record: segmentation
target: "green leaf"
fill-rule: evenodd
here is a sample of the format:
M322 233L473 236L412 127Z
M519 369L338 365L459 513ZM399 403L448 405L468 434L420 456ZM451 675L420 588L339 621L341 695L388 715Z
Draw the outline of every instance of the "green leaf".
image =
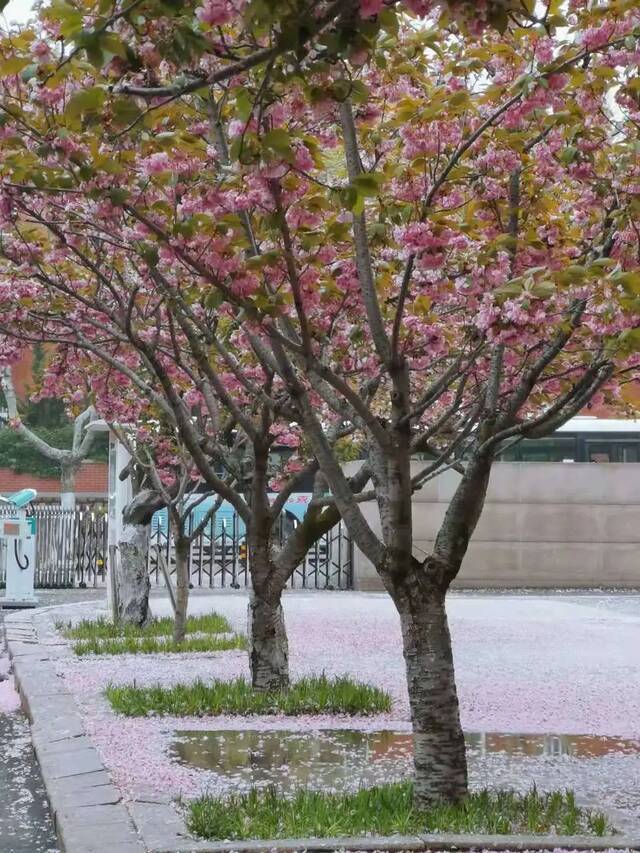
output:
M548 280L535 283L530 289L529 292L535 297L544 299L553 296L556 291L556 286L554 282Z
M133 99L124 97L115 99L111 105L112 111L113 123L117 126L127 126L133 123L141 115L141 111Z
M289 132L283 128L275 128L265 133L262 139L262 144L263 148L285 159L290 158L293 154L291 144L291 138Z
M560 156L560 161L563 165L567 166L575 160L578 153L578 149L573 145L568 145L562 152Z
M372 197L377 196L384 181L384 175L380 173L368 172L358 176L351 182L353 186L360 195L367 197Z
M578 265L569 265L560 272L558 278L563 283L579 283L583 281L586 276L587 272L584 266Z
M129 193L127 189L121 187L117 187L109 190L108 195L110 199L113 203L117 205L121 205L125 203L129 196Z
M66 2L55 2L55 0L47 10L51 12L50 16L59 26L60 35L67 39L77 35L82 28L83 21L82 12Z
M589 266L589 273L593 270L600 270L605 269L615 264L614 260L610 258L596 258Z
M215 310L218 309L224 300L223 294L216 289L212 289L206 296L204 301L205 307L211 310Z
M612 279L616 284L620 284L628 294L635 296L636 295L640 295L640 272L621 272L614 275Z
M506 298L520 295L522 293L524 285L524 281L522 277L518 277L511 280L498 287L493 291L495 296Z
M452 106L461 106L469 102L469 93L465 90L458 90L452 94L452 95L449 99L449 104Z
M159 258L159 251L156 245L150 244L145 244L140 247L140 253L143 258L150 267L154 267L157 265Z
M361 80L357 80L352 83L351 98L354 103L366 103L369 98L369 89Z
M631 352L640 351L640 328L635 328L633 329L626 329L618 337L619 342L624 345L625 349Z
M127 50L125 45L118 35L112 32L103 33L99 38L99 43L101 48L106 51L121 58L126 59L127 57Z
M396 12L391 8L383 8L378 15L378 21L382 29L391 34L392 35L397 35L399 31L399 21Z
M85 114L99 111L103 106L105 99L105 91L100 87L94 86L94 87L76 92L69 101L65 110L65 115L72 120Z
M487 18L490 24L497 29L500 34L504 33L508 27L509 21L509 13L507 8L504 4L497 7L493 7L487 16Z
M343 101L350 95L352 83L348 80L340 79L333 82L331 86L331 93L334 98L339 101Z
M240 120L247 122L252 113L254 104L250 95L246 88L241 90L240 90L235 100L235 110Z
M20 72L27 66L30 64L30 59L26 57L13 56L0 63L0 76L11 76Z

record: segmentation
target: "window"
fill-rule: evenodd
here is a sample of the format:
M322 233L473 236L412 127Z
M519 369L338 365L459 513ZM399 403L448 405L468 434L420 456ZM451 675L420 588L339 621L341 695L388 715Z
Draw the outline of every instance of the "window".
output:
M500 456L501 461L546 462L577 461L576 442L575 438L555 436L549 438L539 439L527 439L507 449Z
M606 463L610 462L625 463L636 463L640 461L640 442L631 440L607 440L602 439L595 441L586 441L587 457L587 461L597 463Z
M556 462L571 461L576 461L576 441L572 438L558 437L554 436L549 438L534 440L524 440L521 444L520 457L522 461Z

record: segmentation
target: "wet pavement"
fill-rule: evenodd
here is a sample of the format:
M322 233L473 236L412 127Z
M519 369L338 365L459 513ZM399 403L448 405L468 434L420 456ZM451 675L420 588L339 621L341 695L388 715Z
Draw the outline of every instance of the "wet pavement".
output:
M17 702L8 668L8 662L3 636L3 615L0 610L0 833L0 850L4 853L57 853L58 847L42 780L32 747L29 725L25 715L16 709Z
M581 804L607 812L618 830L636 835L640 829L640 744L637 653L640 624L640 596L629 593L476 594L452 594L452 617L464 722L468 730L469 778L473 787L574 789ZM297 786L340 787L342 778L369 780L404 778L411 769L411 745L407 715L403 708L404 674L398 663L399 635L386 596L300 592L285 596L294 671L305 674L306 660L320 660L330 674L349 672L390 689L400 707L395 718L362 727L358 732L335 732L336 720L327 719L315 733L286 721L265 720L251 731L246 720L228 720L215 731L200 731L203 721L114 718L100 695L106 681L173 682L198 677L237 675L246 662L242 656L135 659L72 660L67 663L69 683L86 707L86 724L103 750L118 784L133 791L141 776L147 785L164 781L168 790L194 794L203 788L218 792L269 783L288 775ZM228 595L197 590L193 594L192 611L221 610L241 630L247 610L243 594ZM66 603L105 597L102 591L71 591L43 594L40 605ZM5 818L0 801L0 853L57 850L35 845L4 848ZM152 605L157 616L170 612L163 594L154 591ZM0 792L6 785L0 766ZM487 734L472 733L493 727Z
M59 849L39 767L35 758L27 718L19 709L17 696L9 670L9 661L5 649L3 619L5 614L0 610L0 853L58 853ZM38 591L38 605L43 606L104 598L104 592L91 590Z
M412 737L408 732L391 730L323 729L314 732L242 729L238 730L177 730L168 756L180 764L211 772L226 790L247 790L253 787L275 787L285 794L301 787L338 791L410 778L412 771ZM640 777L640 740L592 735L468 733L466 737L470 780L473 788L502 787L526 791L534 784L544 790L572 788L581 803L593 809L606 811L618 831L637 833L640 822L640 795L637 782Z
M412 737L410 733L390 730L366 731L355 729L324 729L309 733L283 730L212 730L178 731L169 752L180 763L216 772L232 785L269 786L292 788L314 784L333 789L352 785L355 777L364 785L377 784L392 776L410 775L412 767ZM528 758L563 759L595 759L607 756L633 756L640 759L640 740L588 735L539 735L484 733L467 733L466 738L467 750L472 763L493 753L524 759ZM288 768L286 776L281 773L284 766Z

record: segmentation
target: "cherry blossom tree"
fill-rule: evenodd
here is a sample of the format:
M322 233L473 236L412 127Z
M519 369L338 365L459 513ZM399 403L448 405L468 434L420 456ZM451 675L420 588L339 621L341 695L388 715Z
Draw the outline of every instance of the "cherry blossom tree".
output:
M88 456L93 446L94 434L85 428L95 417L95 410L90 405L76 416L73 423L72 447L69 449L56 447L49 443L26 425L20 417L11 366L3 368L0 384L6 400L10 426L43 456L59 465L61 486L61 507L72 511L75 507L75 477L82 463Z
M192 513L206 500L212 497L212 492L205 489L189 455L170 432L164 436L157 421L146 425L137 417L135 434L114 424L111 429L130 454L131 475L147 481L147 490L138 489L138 495L127 509L127 516L131 515L132 507L142 502L145 507L167 508L169 530L173 538L176 588L174 592L170 574L170 565L165 565L165 579L168 586L174 614L173 640L176 644L185 640L191 572L191 546L211 521L223 501L218 495L197 523L193 523ZM125 598L146 600L148 608L149 587L148 564L149 538L145 529L145 539L140 549L139 572L122 571L118 590L125 592ZM127 596L124 587L131 577L141 578L141 583L135 584L131 594ZM165 559L159 552L158 559Z
M181 507L196 471L204 490L230 502L246 526L251 589L249 608L250 660L254 686L259 689L281 689L289 684L288 649L281 599L283 589L311 546L340 520L335 507L315 506L283 542L276 541L276 525L289 497L318 472L318 465L304 447L282 384L267 362L248 356L246 336L232 317L219 317L219 306L208 306L212 292L196 278L187 279L184 269L152 266L143 272L141 266L148 263L148 244L141 244L123 223L109 222L110 236L101 231L102 222L88 241L68 252L57 196L45 193L46 202L55 204L41 220L51 241L44 240L45 231L31 231L30 214L13 222L14 236L5 235L4 253L9 266L1 288L10 322L1 326L8 336L19 330L21 342L48 341L66 355L53 364L44 381L61 395L87 380L99 410L121 433L136 461L135 473L144 476L124 517L127 535L119 545L122 570L119 586L124 591L121 612L123 621L144 622L148 613L147 554L151 516L159 507L167 505L181 555L188 549L188 507ZM188 568L183 560L178 571L181 599L186 608ZM352 430L337 425L328 438L332 445ZM64 224L71 232L77 228L77 209ZM161 435L143 424L163 422ZM26 312L16 293L29 294ZM354 477L354 489L366 481L362 475ZM127 438L126 424L134 425L132 439ZM160 453L165 439L173 450ZM315 485L322 495L324 480ZM181 297L190 290L188 302Z
M130 77L110 93L100 61L95 70L40 48L43 86L11 75L5 80L1 204L5 234L4 301L16 326L101 358L168 415L206 484L231 502L247 521L254 576L253 600L271 637L281 636L280 581L319 527L342 515L355 542L376 568L400 615L414 733L416 802L457 799L467 791L467 775L445 601L481 512L493 461L508 442L546 435L600 396L616 404L620 383L637 374L640 275L638 264L639 165L637 151L640 14L634 2L589 3L573 0L502 9L498 32L466 19L442 18L429 2L407 3L421 23L384 3L360 4L357 34L338 50L309 51L303 63L267 60L167 92L132 88ZM296 443L297 464L322 474L306 521L274 558L269 533L294 474L272 508L268 505L269 453L282 433ZM428 480L451 467L461 476L430 555L415 554L410 496ZM335 446L346 432L360 445L363 458L355 482L346 478ZM266 659L271 674L285 670L265 636L254 640L254 677ZM228 451L237 434L252 460L249 474ZM220 20L215 38L235 40L245 23ZM381 521L376 528L360 510L363 499L375 499ZM176 61L148 60L158 74L173 75ZM32 50L14 37L7 49L12 60ZM240 488L232 488L217 472L221 464ZM219 407L230 420L225 433Z

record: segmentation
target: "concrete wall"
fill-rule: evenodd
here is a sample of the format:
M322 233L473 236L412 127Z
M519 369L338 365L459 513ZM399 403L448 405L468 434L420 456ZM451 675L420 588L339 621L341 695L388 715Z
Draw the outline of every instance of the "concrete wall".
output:
M628 464L550 463L494 463L484 513L475 532L456 584L462 587L640 587L640 465ZM414 495L413 509L416 555L428 553L459 478L455 472L449 471L428 483ZM368 560L354 547L354 584L358 590L382 589L379 580ZM361 506L371 525L379 531L379 518L375 504L367 503Z

